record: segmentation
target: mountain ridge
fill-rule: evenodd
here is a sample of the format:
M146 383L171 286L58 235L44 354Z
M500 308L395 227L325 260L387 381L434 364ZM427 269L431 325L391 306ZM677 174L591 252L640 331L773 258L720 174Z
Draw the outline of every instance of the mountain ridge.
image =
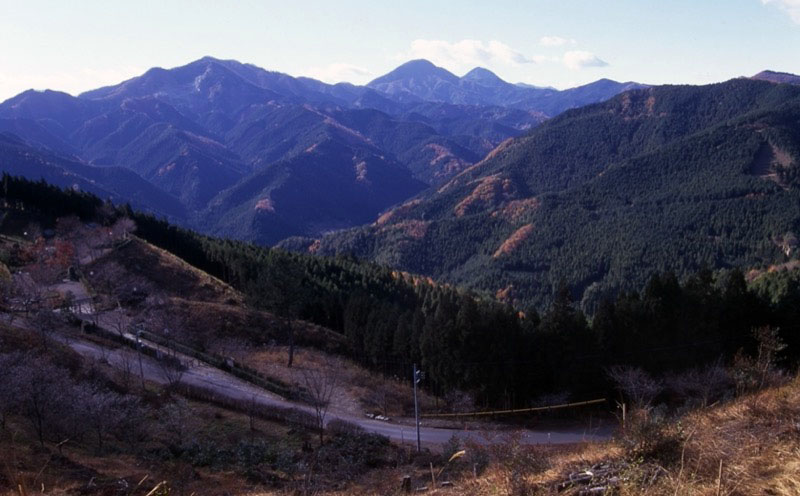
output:
M330 85L308 78L299 78L231 60L204 57L175 68L152 68L139 76L73 96L57 91L27 91L0 104L0 130L20 136L30 147L62 155L64 159L97 168L123 167L146 181L182 206L179 216L171 218L202 231L244 232L247 240L274 243L282 236L316 236L332 230L351 227L373 220L393 204L408 199L397 195L395 190L412 197L426 185L437 186L476 163L501 142L532 130L561 107L575 105L575 97L567 93L564 105L554 103L562 92L524 88L505 82L486 69L476 68L461 78L425 60L410 61L382 77L401 81L410 75L423 74L422 88L443 81L441 98L431 101L408 94L396 95L346 83ZM255 212L263 218L244 221L259 228L237 230L208 220L226 217L217 210L230 190L240 184L263 181L270 166L282 170L282 174L304 174L303 159L309 165L338 164L337 181L348 178L349 184L337 183L344 190L360 191L361 204L350 203L349 215L336 214L327 224L313 220L311 203L288 201L299 211L261 209ZM305 181L279 181L266 189L291 184L298 200L322 194L334 198L337 194L317 183L322 176L309 175ZM537 102L516 106L505 105L518 95L546 93L547 111L533 110ZM364 182L358 169L361 155L379 157L368 169L378 180ZM605 82L601 88L591 89L589 99L604 99L622 88ZM264 199L262 193L238 204L236 218L251 218L255 210L242 217L241 204L255 205ZM327 162L319 162L318 155L305 153L309 148L332 153ZM81 169L101 183L110 177L104 172ZM345 160L340 152L349 149L352 157ZM336 146L321 146L332 139ZM110 184L106 190L122 191ZM300 218L302 224L287 229Z
M326 236L312 245L315 253L332 255L345 253L488 293L520 307L547 305L561 280L568 282L575 297L590 312L604 298L640 287L648 273L671 270L681 275L707 267L753 266L782 262L795 251L786 243L800 227L798 172L800 144L792 130L800 116L800 87L736 78L728 82L704 86L665 86L629 91L602 103L567 111L521 137L513 139L436 189L431 189L388 211L374 224Z

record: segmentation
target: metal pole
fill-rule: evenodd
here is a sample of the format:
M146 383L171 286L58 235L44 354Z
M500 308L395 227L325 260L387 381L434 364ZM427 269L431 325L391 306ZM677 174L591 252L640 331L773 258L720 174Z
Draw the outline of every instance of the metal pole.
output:
M420 452L421 451L420 428L419 415L419 411L417 395L417 383L419 380L419 373L416 367L416 364L413 364L413 386L414 396L415 414L415 418L417 438L417 451Z
M137 352L139 364L140 372L140 377L143 390L145 390L145 384L143 375L143 371L141 351L142 344L141 343L141 330L137 330L136 336L137 340Z

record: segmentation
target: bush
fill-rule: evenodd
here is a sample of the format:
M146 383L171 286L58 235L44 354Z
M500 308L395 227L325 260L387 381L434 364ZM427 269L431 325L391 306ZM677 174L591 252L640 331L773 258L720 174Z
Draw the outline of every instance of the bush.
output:
M636 410L631 413L625 427L622 439L622 443L625 448L627 458L633 462L654 462L664 466L669 466L680 460L682 448L685 437L680 424L670 423L666 417L663 408L651 410Z
M468 441L466 445L466 462L473 471L476 476L480 476L488 467L490 463L490 454L487 448L473 441Z
M316 453L319 466L331 473L336 473L346 479L352 480L363 474L365 470L396 465L395 449L386 437L371 433L345 434L341 433L330 438Z
M333 419L327 423L326 429L332 436L341 435L352 435L361 434L365 431L362 427L354 423L339 419Z
M442 463L447 463L451 456L461 450L461 441L459 437L454 433L442 447Z
M279 446L273 443L262 441L241 441L235 445L222 447L213 441L196 442L196 441L191 443L182 450L182 457L193 466L207 467L216 470L226 470L233 469L252 480L265 481L271 481L272 477L268 475L273 471L291 472L295 469L291 453L281 450Z
M540 473L548 469L550 464L545 453L540 447L522 445L518 434L513 434L504 442L491 445L491 449L496 460L505 474L508 495L524 495L531 494L534 489L527 479L529 475Z

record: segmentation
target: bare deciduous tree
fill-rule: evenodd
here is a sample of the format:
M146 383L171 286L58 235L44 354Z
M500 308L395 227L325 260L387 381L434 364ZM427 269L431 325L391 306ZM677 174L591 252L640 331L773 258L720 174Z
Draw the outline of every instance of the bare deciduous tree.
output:
M17 374L14 369L18 364L22 356L19 352L0 355L0 370L4 371L5 377L0 383L0 428L5 429L7 415L18 408L20 398L17 381Z
M41 359L31 354L22 355L17 364L7 375L7 380L15 385L18 393L19 410L30 420L37 434L40 444L44 446L45 433L51 426L56 425L63 406L70 404L68 399L73 386L68 371Z
M694 400L701 407L706 407L711 401L724 395L725 391L729 389L733 381L730 375L723 365L721 359L705 367L692 369L682 373L670 376L666 380L667 386L677 395L687 400Z
M52 335L64 327L64 320L62 315L58 314L48 306L42 304L32 315L31 323L40 336L43 348L47 351Z
M83 236L76 240L76 250L81 264L88 264L102 255L103 249L111 239L107 230L100 226L86 230Z
M117 378L125 390L129 389L131 385L134 372L134 357L128 350L122 349L119 353L119 365L117 373Z
M136 228L135 222L131 219L127 217L122 217L113 224L110 229L110 234L114 241L121 241L129 239L130 234L134 232Z
M125 338L131 324L132 320L123 308L119 307L105 314L103 319L108 326L115 332L117 333L120 338Z
M197 426L197 421L191 410L187 401L182 398L175 398L174 400L161 408L158 413L161 428L165 438L170 446L179 447L184 446L195 433Z
M40 304L43 296L43 289L33 278L29 273L21 273L14 274L11 288L10 289L10 304L12 309L22 311L26 317Z
M320 445L324 443L324 435L325 419L327 415L331 399L339 384L339 375L341 368L340 364L334 359L328 359L324 365L312 368L306 368L302 369L303 382L306 388L315 411L316 422L319 433Z
M0 355L0 368L4 374L0 386L0 413L4 422L6 415L13 413L18 414L30 421L43 447L46 438L57 436L63 445L63 439L80 439L87 433L93 433L99 452L103 449L105 439L110 435L131 438L135 437L139 420L143 415L143 408L135 397L122 395L102 388L99 384L77 383L70 375L69 371L51 363L45 355L18 352Z
M105 263L92 274L92 282L99 291L104 296L107 305L117 308L121 308L121 302L125 288L130 277L127 270L120 264L115 261Z
M76 388L73 396L77 414L82 420L85 426L91 430L96 439L98 452L103 452L104 441L108 435L115 432L121 427L127 427L127 419L138 411L138 402L132 397L125 396L93 386L81 385Z
M16 290L14 282L14 277L3 264L0 268L0 298L2 298L2 304L4 311L9 321L9 325L13 325L14 316L16 312L16 303L14 298Z
M779 381L782 376L777 367L779 354L787 347L782 339L778 328L765 326L753 330L753 336L758 344L755 358L748 356L741 351L734 357L733 374L737 389L737 393L742 393L746 391L760 389L771 383Z
M635 408L645 409L649 407L658 394L662 391L663 387L662 382L653 378L643 370L639 368L627 366L613 366L608 371L608 375L615 384L617 388L632 404Z
M179 384L186 369L177 357L175 352L170 351L161 355L158 360L159 369L168 389L172 389Z

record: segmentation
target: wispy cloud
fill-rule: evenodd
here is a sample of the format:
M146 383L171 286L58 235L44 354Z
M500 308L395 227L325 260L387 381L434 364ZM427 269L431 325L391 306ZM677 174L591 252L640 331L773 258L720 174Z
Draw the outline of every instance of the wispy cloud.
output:
M408 52L399 55L397 59L424 58L438 65L458 69L466 69L477 65L486 66L518 66L524 64L533 64L537 62L536 57L528 56L504 43L494 40L486 42L467 39L455 42L450 42L443 40L434 40L418 39L413 41Z
M591 67L603 67L608 65L608 63L600 58L592 52L577 50L579 51L569 51L564 54L562 60L563 64L568 68L574 70L578 70Z
M374 76L369 70L356 65L344 63L332 63L325 66L319 67L312 67L306 72L309 76L328 83L348 82L357 83L362 83Z
M569 44L574 45L578 42L574 39L569 39L557 36L543 36L539 41L539 45L547 47L554 47L561 46Z
M412 42L409 50L396 56L397 61L405 61L409 59L423 58L454 71L466 70L478 66L500 69L507 67L518 67L528 64L558 64L572 70L608 66L607 62L591 52L580 50L567 51L560 55L526 54L499 41L493 40L487 42L467 39L455 42L436 40L417 39ZM553 36L545 36L539 41L542 46L556 47L574 44L575 40Z
M787 13L795 23L800 24L800 0L761 0L762 5L775 5Z

